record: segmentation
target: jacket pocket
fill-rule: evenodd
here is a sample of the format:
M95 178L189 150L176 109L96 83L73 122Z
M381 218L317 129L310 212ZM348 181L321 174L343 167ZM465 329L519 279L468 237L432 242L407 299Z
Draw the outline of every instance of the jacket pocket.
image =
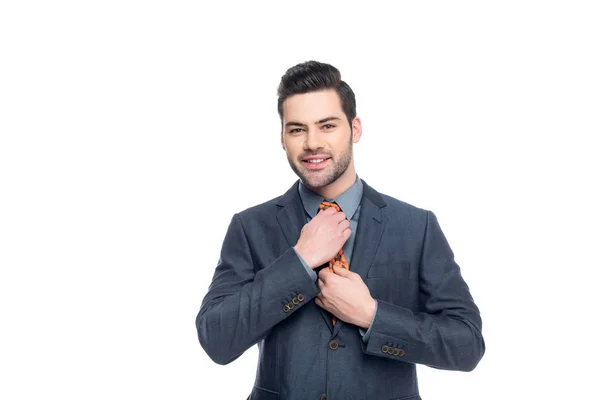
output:
M249 399L252 400L279 400L280 397L279 393L274 391L256 386L254 386L251 395Z

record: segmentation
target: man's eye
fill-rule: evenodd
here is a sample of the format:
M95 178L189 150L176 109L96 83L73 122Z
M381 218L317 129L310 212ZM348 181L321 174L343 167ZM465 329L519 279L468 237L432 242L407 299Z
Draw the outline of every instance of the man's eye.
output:
M335 125L331 124L327 124L323 125L323 128L326 129L331 129L335 127Z
M291 133L299 133L303 130L300 128L294 128L289 131Z

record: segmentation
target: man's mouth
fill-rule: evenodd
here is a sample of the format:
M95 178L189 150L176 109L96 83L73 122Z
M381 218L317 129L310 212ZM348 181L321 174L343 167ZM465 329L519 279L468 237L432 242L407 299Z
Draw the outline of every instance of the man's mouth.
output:
M319 168L325 165L330 158L329 157L326 157L322 158L315 158L307 159L303 160L303 163L305 163L306 167L312 169Z
M317 164L322 162L326 159L324 158L320 158L322 159L317 159L305 160L305 162L314 163L312 164Z

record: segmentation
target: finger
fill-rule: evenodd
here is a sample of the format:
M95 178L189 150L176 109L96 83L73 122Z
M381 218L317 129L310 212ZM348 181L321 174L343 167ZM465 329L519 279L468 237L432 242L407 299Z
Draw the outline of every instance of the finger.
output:
M328 267L324 267L326 268L322 268L320 272L319 270L318 276L322 281L326 282L329 276L328 274L331 274L331 272Z
M349 228L351 222L346 219L345 219L341 221L340 220L339 225L342 229Z
M348 270L343 267L342 267L335 265L334 266L334 272L338 275L344 277L351 278L354 273L354 272Z
M331 214L334 214L338 212L332 207L328 207L330 208L320 209L319 213L320 212Z
M319 278L317 281L317 284L319 288L322 288L324 286L324 282L323 280Z
M314 300L317 305L321 306L322 302L320 298L318 296L314 298L316 299Z
M347 219L345 213L340 211L341 212L336 212L336 213L333 217L335 221L339 223Z

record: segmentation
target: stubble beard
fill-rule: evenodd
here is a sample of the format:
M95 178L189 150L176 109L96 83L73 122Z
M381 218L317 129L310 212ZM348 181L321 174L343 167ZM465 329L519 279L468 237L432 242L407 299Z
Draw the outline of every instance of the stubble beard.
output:
M328 171L308 171L304 172L295 161L290 158L289 154L286 154L289 164L293 171L301 180L304 185L312 190L318 189L329 185L337 180L345 173L349 166L352 159L353 150L352 145L352 134L346 150L339 156L339 160L337 162L333 157L329 160L333 163L333 166L328 167ZM299 163L303 163L303 161L299 161Z

